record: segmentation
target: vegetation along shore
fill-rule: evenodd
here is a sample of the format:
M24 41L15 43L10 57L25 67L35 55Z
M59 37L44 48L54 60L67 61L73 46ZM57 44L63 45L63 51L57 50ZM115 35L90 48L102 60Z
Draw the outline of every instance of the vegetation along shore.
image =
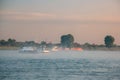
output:
M64 49L65 48L67 48L71 50L71 48L82 48L84 50L96 50L111 51L120 51L120 45L115 45L114 42L115 40L113 36L109 35L105 36L104 40L104 44L99 45L97 44L92 44L88 43L82 44L75 42L74 41L74 36L70 34L66 34L68 35L63 35L59 38L61 39L60 43L54 43L50 42L42 41L39 43L34 42L36 41L31 41L19 42L14 39L9 38L8 40L0 40L0 50L17 50L21 48L21 47L28 46L33 46L38 48L42 48L44 47L49 48L49 49L54 47L55 46L60 47Z

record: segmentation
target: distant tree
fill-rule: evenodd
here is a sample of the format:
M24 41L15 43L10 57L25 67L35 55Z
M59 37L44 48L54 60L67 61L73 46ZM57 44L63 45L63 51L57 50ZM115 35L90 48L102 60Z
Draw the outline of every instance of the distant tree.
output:
M112 35L107 35L104 39L104 40L106 47L110 48L111 47L112 47L115 40L114 37L110 36Z
M8 41L7 41L9 46L15 46L16 40L14 39L9 38Z
M45 41L41 41L42 50L46 47L47 43Z
M0 45L2 46L4 46L8 43L4 40L0 40Z
M81 47L81 45L79 43L75 42L74 45L74 47Z
M24 46L35 46L37 44L33 41L26 41L24 44Z
M87 43L84 44L85 47L91 47L91 44L87 42Z
M53 47L53 43L51 42L50 42L45 45L49 48L52 48Z
M41 45L46 45L47 43L45 41L41 41Z
M61 44L64 49L66 47L71 49L73 46L74 41L74 37L70 34L66 34L68 35L62 35L61 38Z

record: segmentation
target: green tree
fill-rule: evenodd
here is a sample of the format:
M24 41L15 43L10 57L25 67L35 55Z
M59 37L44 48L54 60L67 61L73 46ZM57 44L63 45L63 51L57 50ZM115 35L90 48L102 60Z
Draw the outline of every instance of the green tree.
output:
M107 35L104 40L106 47L110 48L111 47L112 47L115 40L114 37L110 36L112 35Z
M73 47L80 47L82 46L78 43L76 41L73 45L75 46Z
M61 38L61 44L64 49L66 47L71 49L73 46L74 41L74 37L70 34L66 34L68 35L62 35Z
M4 46L8 43L4 40L0 40L0 45L2 46Z
M41 46L43 51L46 46L47 44L45 41L41 41Z
M16 40L14 39L9 38L8 41L7 41L9 46L15 46L16 42Z
M33 41L26 41L24 44L24 46L35 46L37 44Z

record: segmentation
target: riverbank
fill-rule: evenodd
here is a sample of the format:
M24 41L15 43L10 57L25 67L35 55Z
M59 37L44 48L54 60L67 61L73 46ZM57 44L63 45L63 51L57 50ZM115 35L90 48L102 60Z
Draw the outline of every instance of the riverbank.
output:
M0 50L17 50L21 48L19 47L7 46L0 46Z
M120 47L113 47L109 48L105 47L84 47L83 50L86 50L95 51L93 50L98 51L96 50L101 51L120 51Z
M110 48L102 47L82 47L83 50L92 51L120 51L120 47L114 47ZM20 48L21 47L9 46L0 46L0 50L19 50Z

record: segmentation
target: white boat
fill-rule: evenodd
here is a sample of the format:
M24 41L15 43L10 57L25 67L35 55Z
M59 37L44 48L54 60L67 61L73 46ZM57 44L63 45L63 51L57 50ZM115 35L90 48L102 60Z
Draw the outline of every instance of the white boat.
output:
M49 53L51 51L47 50L43 50L43 53Z
M37 48L35 47L23 47L18 51L21 52L37 52Z
M42 52L45 53L49 53L50 51L45 48L43 48Z
M58 51L58 47L56 46L52 48L52 51Z

